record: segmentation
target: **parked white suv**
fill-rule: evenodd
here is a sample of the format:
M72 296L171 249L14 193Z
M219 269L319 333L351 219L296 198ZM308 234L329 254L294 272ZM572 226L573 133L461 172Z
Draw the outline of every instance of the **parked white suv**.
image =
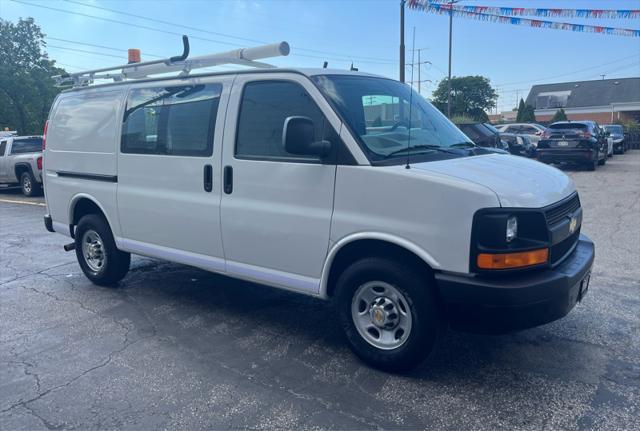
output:
M477 331L501 332L543 324L565 316L585 294L594 257L594 244L580 232L583 211L573 182L559 170L528 159L493 153L476 146L435 108L408 86L393 80L352 71L269 69L264 70L132 81L70 89L58 95L50 112L44 159L48 229L73 237L78 261L86 276L96 284L111 285L126 277L131 253L164 259L336 302L338 313L351 347L363 360L386 370L407 370L425 359L445 325Z

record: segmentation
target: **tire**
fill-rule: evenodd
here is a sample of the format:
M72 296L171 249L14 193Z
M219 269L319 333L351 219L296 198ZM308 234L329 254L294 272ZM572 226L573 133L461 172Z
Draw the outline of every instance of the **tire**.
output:
M95 214L90 214L82 217L77 225L75 232L75 250L78 261L83 272L94 284L102 286L112 286L118 283L127 274L130 264L130 254L117 249L112 233L107 222L102 216Z
M587 171L594 171L596 170L599 163L598 160L597 155L596 155L593 161L589 162L586 166Z
M29 197L36 196L40 194L42 189L40 185L33 176L30 172L26 171L21 174L20 181L21 190L24 196Z
M389 372L407 372L425 361L433 350L444 328L443 313L427 274L410 266L384 258L371 257L356 262L347 268L338 279L336 286L336 304L338 308L341 325L351 348L357 356L370 365Z
M604 157L604 158L598 161L598 165L603 166L605 165L607 160L607 156Z

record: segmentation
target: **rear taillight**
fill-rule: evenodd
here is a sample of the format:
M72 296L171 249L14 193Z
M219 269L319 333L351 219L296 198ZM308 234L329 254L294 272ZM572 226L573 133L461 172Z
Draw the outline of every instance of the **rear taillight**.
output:
M43 166L43 159L42 157L38 157L37 160L37 166L38 170L42 170Z
M45 123L44 127L42 145L42 150L44 151L46 147L46 138L48 127L48 119Z
M592 134L588 131L584 131L586 132L580 132L579 135L583 137L588 139L592 137Z
M544 139L549 139L551 136L551 132L549 131L544 131L543 133L542 131L541 138Z

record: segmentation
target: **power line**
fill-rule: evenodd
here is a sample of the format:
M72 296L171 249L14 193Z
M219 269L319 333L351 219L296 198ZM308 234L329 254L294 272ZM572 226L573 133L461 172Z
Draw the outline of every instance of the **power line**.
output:
M270 43L260 40L233 35L226 33L216 32L209 30L196 27L149 17L104 7L89 4L75 0L62 0L69 3L81 5L87 7L119 14L171 26L178 27L210 34L220 36L251 42L260 43ZM360 56L352 56L349 54L320 50L296 46L295 48L299 50L324 54L334 55L347 58L373 60L389 62L395 64L397 61L387 58Z
M118 55L111 54L85 50L54 45L49 44L48 43L47 48L52 48L57 49L77 52L103 56L121 59L127 59L127 57L123 55L118 56Z
M144 25L103 17L88 14L80 12L67 10L28 2L21 0L12 0L10 1L34 7L41 8L63 13L80 16L128 26L178 36L182 36L182 34L174 31L161 29ZM292 56L314 58L328 60L348 62L360 57L346 55L342 58L321 56L297 53ZM231 42L211 39L198 36L188 35L192 39L201 40L213 43L233 46L238 48L243 47L243 45ZM380 64L396 64L396 62L391 60L379 61L357 59L357 62L363 63Z
M633 55L610 61L609 62L574 71L538 79L534 80L521 81L508 83L496 84L496 86L504 87L505 86L530 83L535 82L571 75L584 71L591 70L610 65L610 64L615 63L626 60L630 58L637 58L637 55Z
M67 39L63 39L49 36L45 36L45 39L50 40L75 44L80 45L109 50L116 51L121 53L123 52L127 52L127 49L111 47L107 46L77 41ZM161 55L146 53L145 51L144 55L149 57L158 58L165 58L168 56L159 56Z

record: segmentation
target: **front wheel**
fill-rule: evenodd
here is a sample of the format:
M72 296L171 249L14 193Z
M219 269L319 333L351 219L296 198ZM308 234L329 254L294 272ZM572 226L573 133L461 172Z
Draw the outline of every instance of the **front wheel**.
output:
M75 232L75 250L78 261L86 277L96 284L103 286L110 286L115 284L123 278L129 270L130 262L130 254L121 251L116 248L115 242L109 226L104 218L96 214L91 214L81 217Z
M40 194L41 190L40 184L36 180L31 173L27 172L23 172L20 179L21 190L24 196L31 197Z
M432 351L443 328L442 313L428 276L421 271L397 262L381 258L366 258L353 264L344 271L337 281L337 302L341 323L351 348L362 360L378 368L393 372L402 372L410 370L423 362Z

